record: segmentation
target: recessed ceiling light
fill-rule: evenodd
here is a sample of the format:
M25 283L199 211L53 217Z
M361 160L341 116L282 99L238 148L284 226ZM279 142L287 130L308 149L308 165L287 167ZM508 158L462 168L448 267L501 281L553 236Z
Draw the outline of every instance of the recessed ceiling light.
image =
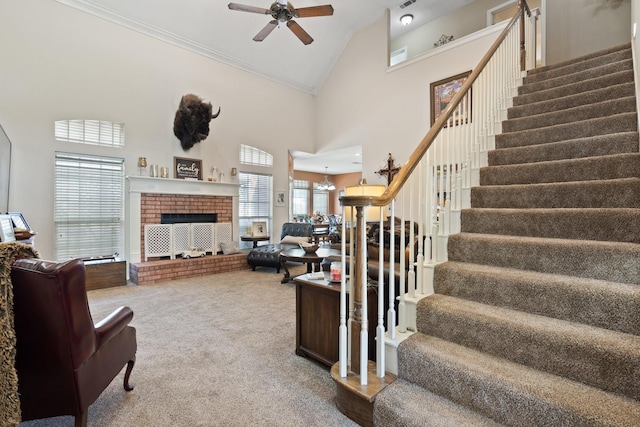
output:
M409 14L406 14L402 16L401 15L400 22L405 26L409 25L412 21L413 19L413 15Z

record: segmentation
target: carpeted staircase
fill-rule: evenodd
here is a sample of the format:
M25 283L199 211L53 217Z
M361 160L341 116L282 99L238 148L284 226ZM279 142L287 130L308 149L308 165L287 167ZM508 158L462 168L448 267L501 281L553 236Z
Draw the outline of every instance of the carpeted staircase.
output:
M481 170L480 186L471 190L472 208L462 212L462 232L449 238L447 262L435 267L434 294L420 301L417 314L417 332L398 347L398 379L378 394L374 406L374 423L379 426L640 426L640 152L630 45L626 45L530 72L522 85L489 157L489 166Z

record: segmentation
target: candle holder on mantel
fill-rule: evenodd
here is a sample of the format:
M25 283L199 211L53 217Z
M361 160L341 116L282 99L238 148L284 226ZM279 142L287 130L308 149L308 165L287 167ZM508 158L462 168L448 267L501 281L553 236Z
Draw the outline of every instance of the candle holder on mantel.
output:
M138 165L139 171L139 175L142 176L145 174L147 166L147 162L146 157L139 157L137 167Z

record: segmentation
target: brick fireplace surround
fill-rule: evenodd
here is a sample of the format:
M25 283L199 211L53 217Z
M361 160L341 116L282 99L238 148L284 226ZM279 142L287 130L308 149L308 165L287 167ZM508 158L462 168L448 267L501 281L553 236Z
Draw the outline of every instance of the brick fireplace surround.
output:
M230 255L215 255L197 259L177 259L173 260L161 259L151 259L147 262L142 262L144 251L144 224L159 224L161 213L218 213L218 222L231 222L235 241L238 228L238 184L230 183L220 183L144 177L127 177L127 186L126 215L129 221L125 241L125 256L129 264L129 279L139 285L240 269L249 268L245 253Z

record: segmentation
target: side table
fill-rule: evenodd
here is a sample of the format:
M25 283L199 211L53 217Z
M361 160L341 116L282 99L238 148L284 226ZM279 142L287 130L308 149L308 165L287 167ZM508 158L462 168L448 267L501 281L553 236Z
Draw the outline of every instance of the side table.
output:
M340 290L340 283L331 283L326 280L311 280L304 274L293 279L296 286L296 354L300 356L308 356L328 366L332 366L339 360ZM376 360L375 338L377 318L376 290L369 286L367 296L369 300L368 310L369 360ZM329 272L325 272L325 279L328 279ZM347 306L349 298L347 294Z
M241 241L249 241L253 242L253 248L255 248L258 246L258 242L263 241L269 241L270 237L268 236L261 236L257 237L249 236L241 236Z
M332 256L340 257L340 251L335 249L325 248L319 248L315 253L308 253L300 248L294 248L292 249L284 250L280 255L281 266L284 270L284 276L280 283L287 283L291 280L291 276L286 264L288 261L306 263L307 265L307 273L311 273L313 270L313 266L315 266L315 271L320 271L320 265L323 259Z

